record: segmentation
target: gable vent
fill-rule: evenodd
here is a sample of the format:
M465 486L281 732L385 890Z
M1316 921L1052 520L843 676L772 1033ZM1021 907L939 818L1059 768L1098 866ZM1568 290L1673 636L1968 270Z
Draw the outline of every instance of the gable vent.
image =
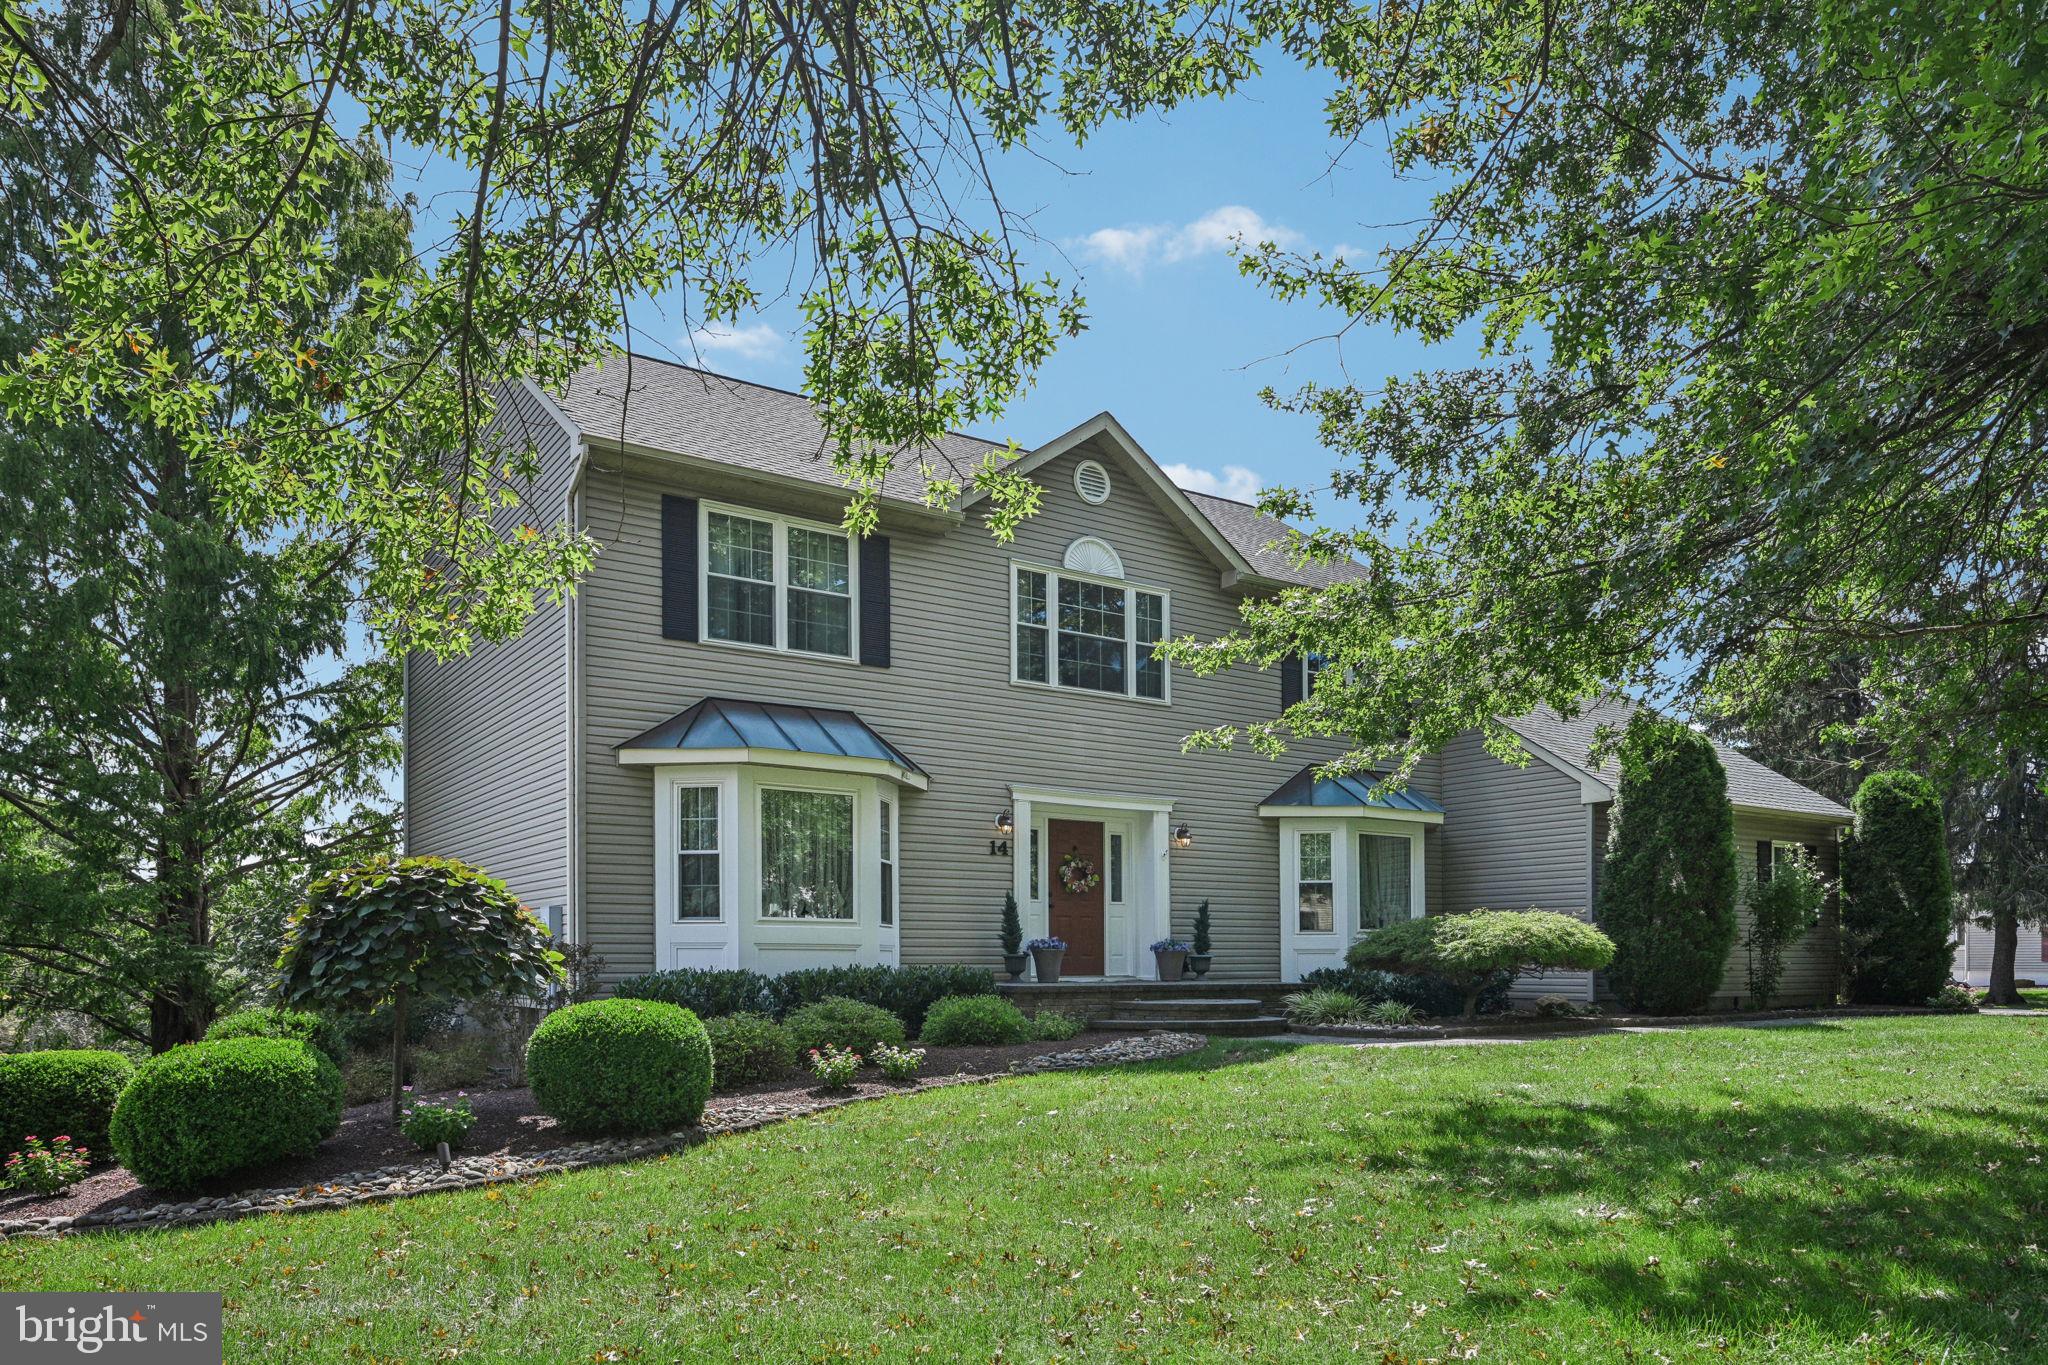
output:
M1074 476L1076 491L1083 500L1091 504L1099 505L1107 501L1111 491L1110 477L1102 464L1093 460L1083 460L1076 465Z

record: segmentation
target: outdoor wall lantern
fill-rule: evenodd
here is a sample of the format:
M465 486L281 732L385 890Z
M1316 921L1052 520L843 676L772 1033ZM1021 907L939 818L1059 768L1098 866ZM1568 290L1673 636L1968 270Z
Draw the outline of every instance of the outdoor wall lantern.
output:
M1185 823L1180 823L1175 826L1171 833L1170 840L1173 847L1177 849L1186 849L1192 846L1193 842L1192 829Z
M1014 822L1012 809L1004 808L995 819L995 830L1002 836L1006 838L1012 836L1014 832Z

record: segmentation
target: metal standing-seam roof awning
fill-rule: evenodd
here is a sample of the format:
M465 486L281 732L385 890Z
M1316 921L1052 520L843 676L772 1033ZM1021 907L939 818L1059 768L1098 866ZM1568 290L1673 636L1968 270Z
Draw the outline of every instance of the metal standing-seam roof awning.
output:
M1428 824L1441 824L1446 813L1444 807L1429 797L1410 789L1375 792L1370 777L1348 776L1316 778L1314 766L1304 767L1261 803L1258 813L1263 816L1358 816L1407 819Z
M710 697L615 747L619 763L626 765L749 763L877 774L922 791L929 786L929 777L922 768L851 711Z

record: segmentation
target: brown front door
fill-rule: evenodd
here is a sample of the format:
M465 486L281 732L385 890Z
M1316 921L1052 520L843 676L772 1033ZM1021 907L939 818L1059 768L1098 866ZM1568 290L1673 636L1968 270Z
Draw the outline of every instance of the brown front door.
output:
M1051 819L1047 825L1049 849L1048 869L1050 877L1048 909L1049 932L1068 944L1061 971L1075 975L1102 975L1105 970L1104 933L1105 893L1104 828L1100 822ZM1060 866L1073 853L1093 868L1095 885L1077 892L1068 890L1060 875Z

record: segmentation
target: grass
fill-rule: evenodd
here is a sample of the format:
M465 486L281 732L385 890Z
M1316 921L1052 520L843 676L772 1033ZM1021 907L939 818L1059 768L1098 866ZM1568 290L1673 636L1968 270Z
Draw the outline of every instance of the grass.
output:
M223 1290L227 1297L227 1359L251 1361L599 1360L1409 1361L2020 1361L2048 1357L2048 1020L1954 1016L1573 1038L1511 1046L1369 1049L1219 1043L1188 1060L1119 1072L1042 1077L861 1105L722 1141L661 1161L379 1206L194 1229L0 1245L0 1283L11 1289Z

